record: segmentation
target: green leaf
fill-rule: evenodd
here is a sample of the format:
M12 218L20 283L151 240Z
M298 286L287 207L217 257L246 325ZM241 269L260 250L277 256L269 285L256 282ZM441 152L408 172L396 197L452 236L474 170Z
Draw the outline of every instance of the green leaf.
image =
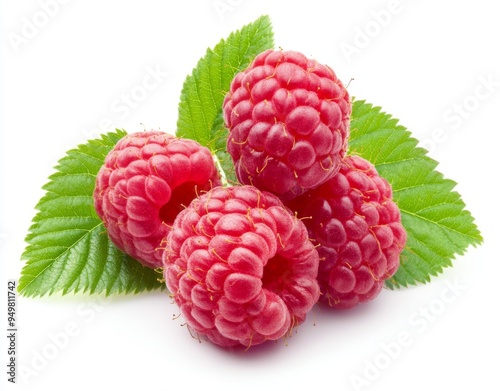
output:
M25 296L42 296L59 292L63 294L71 292L105 293L106 295L120 293L135 293L163 288L163 284L159 282L160 274L154 270L144 267L137 261L119 250L110 242L102 222L96 214L93 203L93 193L97 173L104 162L105 157L119 139L127 134L123 130L117 130L69 151L58 163L55 173L49 177L49 181L43 188L46 192L36 206L37 212L26 238L27 246L21 258L27 261L21 272L19 283L19 292Z
M207 147L216 155L228 181L236 181L234 173L234 167L229 156L226 151L227 130L225 129L222 117L222 108L224 97L229 90L231 81L237 73L247 67L258 54L274 46L274 38L270 18L266 15L230 34L228 38L219 42L213 49L208 49L204 57L199 60L191 75L187 76L182 89L178 111L177 136L193 139Z
M395 201L401 210L403 223L408 235L407 244L401 255L401 264L395 276L385 284L390 288L395 288L429 282L432 276L442 273L443 268L451 266L456 255L462 255L470 245L477 246L483 240L471 214L467 211L461 197L454 189L456 183L449 179L445 179L441 173L436 170L438 163L429 157L426 150L417 146L418 142L405 127L398 124L398 120L381 111L380 107L375 107L363 101L354 100L353 105L349 153L359 155L373 163L381 176L387 179L391 184Z

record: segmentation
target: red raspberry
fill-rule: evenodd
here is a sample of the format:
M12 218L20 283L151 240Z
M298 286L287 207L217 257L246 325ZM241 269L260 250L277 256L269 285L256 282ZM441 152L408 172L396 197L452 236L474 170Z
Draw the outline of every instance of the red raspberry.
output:
M291 201L287 205L298 213L308 228L311 239L317 243L321 261L319 267L318 278L322 294L320 301L336 308L350 308L361 302L372 300L378 295L387 279L393 276L399 266L399 256L406 242L406 232L401 222L400 210L392 199L392 188L384 178L380 177L372 164L358 156L348 156L344 161L338 174L321 186Z
M250 67L236 75L224 100L223 109L225 124L229 131L226 148L234 161L237 179L244 184L251 184L261 189L272 192L284 200L292 198L318 186L338 172L340 161L346 152L351 108L349 94L332 69L306 57L299 52L267 50L256 57Z
M274 194L261 191L252 186L217 187L195 199L186 209L179 214L167 239L167 249L164 253L164 274L167 286L187 323L189 329L207 337L214 343L223 346L250 346L281 338L305 320L306 314L317 301L319 294L317 278L319 255L308 237L307 228L282 203Z
M153 268L162 266L162 244L177 214L200 192L220 184L219 176L210 151L193 140L181 139L159 131L149 131L130 134L121 139L107 156L104 164L97 176L94 194L94 202L96 211L106 227L110 238L116 246L146 266Z

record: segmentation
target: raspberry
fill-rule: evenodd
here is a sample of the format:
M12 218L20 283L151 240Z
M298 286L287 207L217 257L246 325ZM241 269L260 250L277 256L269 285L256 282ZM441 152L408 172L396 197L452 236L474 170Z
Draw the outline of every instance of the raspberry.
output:
M161 267L162 244L176 216L199 192L221 184L210 150L189 139L181 139L159 131L149 131L130 134L121 139L109 153L97 176L94 194L94 203L97 214L103 221L112 242L120 249L136 259L144 265L152 268Z
M399 266L399 256L406 242L406 232L403 227L399 209L392 198L392 189L389 183L379 175L371 163L357 156L348 156L344 161L338 174L321 186L287 203L291 209L297 211L298 217L302 218L308 229L310 238L319 245L318 250L321 260L319 268L318 277L322 295L319 301L336 308L350 308L361 302L365 302L374 299L380 292L386 279L391 278Z
M306 319L306 314L318 300L319 292L317 277L319 258L317 251L309 239L305 225L292 214L275 195L248 185L229 187L217 187L201 195L179 214L168 237L163 259L166 284L187 323L190 330L205 336L214 343L225 347L242 345L247 347L283 337Z
M308 58L299 52L267 50L256 57L247 69L235 76L223 104L224 123L228 129L227 150L234 162L237 179L244 184L252 184L260 189L272 192L285 201L318 186L337 173L346 150L351 109L349 94L331 68Z

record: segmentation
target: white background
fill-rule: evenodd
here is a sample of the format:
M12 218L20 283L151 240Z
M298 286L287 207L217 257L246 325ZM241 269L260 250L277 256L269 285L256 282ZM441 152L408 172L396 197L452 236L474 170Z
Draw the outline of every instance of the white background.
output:
M18 298L18 388L33 390L142 389L174 389L182 387L213 390L297 389L350 390L493 389L498 382L499 322L497 318L499 265L497 230L498 212L497 170L500 90L499 14L494 1L432 1L428 0L326 1L213 0L197 1L109 1L1 0L1 172L0 233L3 303L2 318L6 318L7 279L18 279L23 263L19 260L36 203L43 194L41 188L66 150L115 127L131 131L156 128L174 133L181 84L208 47L263 14L269 14L273 22L276 47L298 50L331 66L345 83L354 78L349 87L351 94L375 104L392 114L430 149L445 176L459 182L457 187L485 238L484 245L470 250L430 284L397 291L384 290L374 302L340 313L316 308L289 341L253 348L243 354L226 351L191 338L181 319L171 319L178 312L165 293L155 293L105 299L89 296ZM1 388L7 387L5 335L1 339ZM157 83L150 82L146 95L139 94L145 76L154 69ZM122 96L134 92L136 98L127 106Z

